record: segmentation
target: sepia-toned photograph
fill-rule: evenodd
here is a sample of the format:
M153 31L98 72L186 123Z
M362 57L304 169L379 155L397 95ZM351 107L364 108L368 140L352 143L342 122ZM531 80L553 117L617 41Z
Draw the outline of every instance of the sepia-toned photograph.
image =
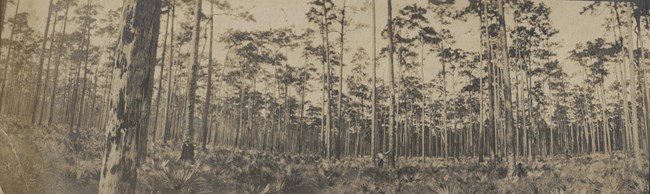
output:
M508 194L650 194L650 0L0 0L0 194Z

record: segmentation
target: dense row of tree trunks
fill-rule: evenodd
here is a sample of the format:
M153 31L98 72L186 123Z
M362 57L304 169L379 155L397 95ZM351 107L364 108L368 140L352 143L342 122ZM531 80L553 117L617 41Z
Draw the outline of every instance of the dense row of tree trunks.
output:
M3 106L5 103L5 97L7 92L6 87L8 80L7 75L8 77L9 66L11 66L13 62L13 57L14 49L13 45L15 32L16 24L15 22L12 26L10 34L8 49L7 54L5 58L5 64L3 72L2 85L0 89L0 112L4 111L3 110ZM14 15L14 19L18 15L18 11L20 7L20 4L21 0L17 0Z
M48 64L45 73L45 79L42 93L44 94L42 95L41 96L41 100L40 104L41 108L39 115L38 124L42 126L44 119L44 114L46 111L46 103L47 89L49 84L50 76L50 71L52 63L53 51L57 48L53 45L55 45L56 28L58 20L58 13L59 9L55 9L54 15L55 17L53 23L51 36L50 41L50 48L48 52Z
M90 38L91 34L90 21L86 21L89 23L83 23L83 31L82 29L83 40L79 45L79 49L82 54L82 59L78 58L73 61L77 64L75 68L76 73L75 74L72 93L71 100L67 101L68 105L68 109L66 114L66 117L69 129L69 138L71 142L73 150L77 150L80 146L77 141L80 131L80 125L81 123L86 89L88 57L90 48ZM91 1L89 0L87 4L87 11L85 16L89 18L90 17ZM83 70L83 79L82 81L81 74ZM79 83L83 81L83 85Z
M38 106L38 100L40 95L41 89L43 69L44 67L46 47L48 39L50 23L51 18L53 10L53 0L49 0L48 15L46 19L46 23L44 31L44 34L41 46L38 64L37 74L36 81L35 94L33 98L33 101L31 109L31 120L32 124L36 124L36 117Z
M246 66L243 62L240 66L240 72L239 70L240 75L239 96L239 110L238 115L239 113L238 120L239 122L236 129L235 136L235 140L234 138L235 143L234 146L239 148L240 144L240 135L244 129L243 129L245 124L244 119L245 119L244 115L245 115L244 111L245 111L245 93L246 88L244 79L246 70ZM275 70L277 75L277 67Z
M484 102L480 102L478 115L469 115L471 119L479 116L478 124L470 122L457 123L453 121L466 120L466 114L447 118L447 112L455 112L462 108L472 108L470 104L459 106L454 105L447 111L446 103L442 103L444 118L442 135L436 134L412 117L417 114L417 107L425 104L415 105L405 103L399 108L401 117L395 121L396 143L401 149L394 149L395 155L408 157L418 154L423 156L439 154L446 157L473 156L477 155L481 157L490 154L494 158L502 157L511 152L517 156L523 156L528 160L540 156L552 156L563 152L564 146L578 148L568 150L575 153L610 152L611 149L621 150L612 146L618 141L625 142L626 149L633 150L633 120L641 120L645 118L632 119L629 108L622 118L628 120L618 125L629 127L621 133L614 130L611 135L608 124L612 118L605 118L606 94L602 85L594 86L601 109L593 109L594 102L583 102L579 115L598 115L592 119L580 119L577 124L567 124L565 120L558 120L558 125L550 126L542 119L534 118L547 113L533 111L539 110L545 106L535 101L538 97L533 94L534 84L542 85L542 93L550 93L549 82L534 79L529 66L524 65L511 71L507 71L504 63L493 63L492 54L497 53L503 61L501 49L508 45L492 44L493 37L486 37L485 43L488 54L481 55L480 64L484 60L488 62L487 73L490 92L486 109L482 106ZM274 105L273 110L280 114L272 115L271 125L264 124L264 132L251 127L262 123L257 121L258 115L252 111L255 106L255 85L256 79L249 83L243 78L241 82L239 116L233 115L239 123L236 128L242 128L234 133L230 133L219 127L214 134L225 133L225 146L232 140L240 147L252 148L259 147L277 151L290 152L297 150L302 153L306 143L301 137L306 136L305 131L305 100L301 99L299 117L296 130L291 129L294 125L290 122L289 99L291 94L288 84L277 84L278 91L273 95L285 102ZM324 124L321 138L322 146L315 146L323 149L324 155L341 154L376 153L377 143L373 137L366 141L361 134L328 131ZM506 76L507 72L514 73L516 85L512 85L514 91L506 92L507 86L512 80ZM332 78L323 81L326 92L330 91ZM631 75L622 65L619 74L624 83L623 75ZM534 63L531 59L520 56L516 58L524 63ZM512 128L508 129L509 124L507 112L513 113ZM325 67L328 63L324 60L323 74L327 76L331 68ZM489 125L483 124L485 114L490 113L493 117L488 119ZM475 146L475 142L491 148L483 151ZM363 126L359 121L352 119L349 126ZM298 139L298 145L288 144L285 139ZM375 136L379 128L372 127L370 134ZM327 111L323 111L323 123L327 123ZM337 122L345 122L340 113ZM246 72L246 66L242 66L242 75ZM475 94L470 92L468 96L471 100ZM322 101L326 102L332 98L324 97ZM422 135L418 140L416 129ZM427 141L427 132L433 136ZM560 100L558 96L554 103L559 104ZM446 69L442 72L444 78L447 74ZM344 108L338 108L337 111L344 112ZM497 52L492 53L492 47L496 48ZM642 131L636 134L644 137ZM484 100L482 91L480 101ZM640 122L636 127L643 127ZM368 148L359 145L370 145ZM516 102L515 106L507 106ZM381 122L373 121L373 125ZM382 147L390 147L380 143ZM340 125L339 130L346 126ZM371 113L375 118L377 113ZM451 121L448 127L447 119ZM303 91L295 94L302 95ZM332 108L331 105L323 108ZM449 62L443 59L443 63Z
M67 101L66 99L67 105L66 107L67 109L65 114L66 118L66 123L68 124L69 130L68 137L70 141L73 145L73 149L75 149L79 146L77 140L78 132L74 125L78 101L79 84L82 67L81 66L83 62L80 59L74 60L75 65L73 71L75 72L73 76L73 82L71 82L72 86L72 90L71 95ZM79 50L85 50L85 39L79 46ZM82 36L86 37L86 32L84 31Z
M165 122L163 134L163 141L168 142L172 137L172 115L173 101L172 82L174 73L173 70L173 66L177 63L174 59L174 44L175 36L174 32L175 22L175 0L172 0L170 5L171 11L171 27L170 31L171 35L170 40L170 64L168 69L167 98L166 108L165 115Z
M82 121L86 119L84 119L84 110L88 80L88 74L89 70L88 67L90 51L91 33L91 25L90 21L87 21L86 26L85 49L83 55L84 58L83 61L84 66L82 70L83 72L83 83L81 87L81 94L80 98L78 114L76 124L77 131L81 130L82 126ZM88 0L87 7L87 13L85 17L90 18L91 9L92 5L92 1Z
M139 136L148 127L149 111L146 101L151 101L159 30L161 1L153 0L125 0L122 9L122 25L124 30L121 32L116 51L116 60L114 64L113 84L110 104L109 119L106 129L106 144L100 172L99 193L106 194L135 193L137 174L137 161L140 148L146 142L141 142Z
M163 83L164 78L163 75L165 65L167 50L167 44L169 29L170 17L172 13L171 10L171 6L170 6L167 11L166 18L165 31L163 43L163 48L160 65L160 70L157 90L156 99L156 106L153 121L152 141L155 142L156 140L157 135L158 121L160 108ZM171 75L171 70L167 73ZM172 92L168 90L166 90L170 93Z

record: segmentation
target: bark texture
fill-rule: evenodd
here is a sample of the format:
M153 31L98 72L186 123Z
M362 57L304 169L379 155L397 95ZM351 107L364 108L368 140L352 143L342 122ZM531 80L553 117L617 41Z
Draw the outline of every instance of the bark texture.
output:
M160 20L160 14L161 0L125 0L123 7L122 30L116 52L116 59L113 72L112 90L108 123L106 127L106 145L100 173L99 194L122 194L135 193L137 174L137 159L139 154L138 149L141 145L137 142L141 131L148 127L147 109L146 104L151 101L158 35Z

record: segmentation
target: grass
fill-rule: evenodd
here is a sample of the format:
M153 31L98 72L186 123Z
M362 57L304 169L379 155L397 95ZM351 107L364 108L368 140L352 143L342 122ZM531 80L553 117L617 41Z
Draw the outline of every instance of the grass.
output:
M508 179L505 166L495 162L479 163L475 160L456 160L446 164L443 159L428 158L424 161L419 158L410 159L400 158L397 169L385 169L373 167L370 157L344 158L340 161L326 160L314 155L293 155L227 148L214 148L196 153L196 163L190 164L176 162L180 155L179 147L158 142L150 142L148 156L138 171L138 193L327 193L438 193L442 194L471 193L647 193L646 172L633 167L628 157L620 154L600 154L570 158L554 157L525 162L526 177ZM5 193L96 193L99 179L100 158L103 146L103 133L96 129L87 129L80 137L81 152L73 152L67 140L67 128L60 126L44 128L33 128L18 119L0 118L0 127L5 127L20 160L16 160L10 145L0 140L0 181L0 185Z

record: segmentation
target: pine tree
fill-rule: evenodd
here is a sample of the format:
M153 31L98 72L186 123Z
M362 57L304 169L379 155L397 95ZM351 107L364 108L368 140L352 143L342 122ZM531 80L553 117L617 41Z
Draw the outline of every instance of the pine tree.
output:
M143 146L138 140L138 135L148 127L148 110L144 108L145 104L140 102L151 101L156 57L160 19L161 0L124 0L122 24L123 28L116 51L116 58L114 66L113 87L110 104L109 120L106 129L106 143L100 172L99 193L108 194L135 193L137 177L137 162L139 154L139 147Z

